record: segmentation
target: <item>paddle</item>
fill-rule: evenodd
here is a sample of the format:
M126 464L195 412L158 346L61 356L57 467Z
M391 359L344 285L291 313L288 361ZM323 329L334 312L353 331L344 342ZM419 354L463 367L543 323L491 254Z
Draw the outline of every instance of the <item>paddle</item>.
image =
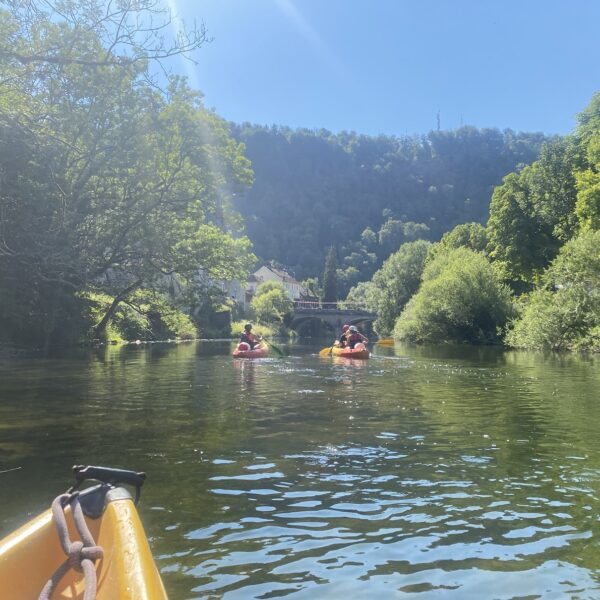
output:
M260 339L272 348L279 357L283 357L285 355L283 351L276 345L274 344L270 341L263 337Z
M381 345L387 346L391 346L395 345L395 340L392 338L384 338L377 341L376 344Z
M319 356L325 357L330 355L335 345L335 341L334 344L330 347L324 348L319 352Z

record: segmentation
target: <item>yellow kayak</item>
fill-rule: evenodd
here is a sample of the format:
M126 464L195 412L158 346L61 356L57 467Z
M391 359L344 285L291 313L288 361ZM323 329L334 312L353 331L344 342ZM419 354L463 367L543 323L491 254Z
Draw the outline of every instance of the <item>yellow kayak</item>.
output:
M126 489L117 483L122 482L136 485L139 497L139 485L133 478L120 477L119 473L146 477L139 473L99 467L84 467L100 471L89 471L79 480L92 479L103 482L78 494L78 501L83 511L82 517L97 546L101 547L102 557L91 563L92 575L95 567L96 600L166 600L167 596L155 563L132 497ZM66 560L52 512L48 510L0 541L0 583L1 597L12 600L30 600L38 598L48 581ZM52 600L83 599L85 586L84 575L70 568L60 580L51 595ZM63 511L70 541L83 539L72 515L77 509L68 504Z

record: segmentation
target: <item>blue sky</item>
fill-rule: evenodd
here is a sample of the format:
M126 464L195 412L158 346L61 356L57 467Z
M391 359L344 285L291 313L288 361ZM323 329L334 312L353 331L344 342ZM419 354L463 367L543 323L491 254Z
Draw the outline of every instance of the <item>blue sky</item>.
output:
M206 105L228 120L270 125L356 131L360 133L402 135L435 130L438 110L442 129L453 129L463 124L565 134L573 129L576 114L586 106L594 92L600 89L600 44L598 40L600 0L164 0L188 24L194 19L204 22L213 41L196 52L197 65L182 62L175 67L205 94Z

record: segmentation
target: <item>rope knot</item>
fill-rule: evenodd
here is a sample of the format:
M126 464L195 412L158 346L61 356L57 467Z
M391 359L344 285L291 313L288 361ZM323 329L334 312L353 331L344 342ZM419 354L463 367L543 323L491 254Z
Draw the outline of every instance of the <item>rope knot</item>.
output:
M82 541L76 541L69 544L67 555L68 559L69 567L81 573L82 569L81 563L83 559L82 552L84 547Z
M82 509L79 502L78 494L63 494L55 499L52 505L52 512L61 546L67 557L63 564L59 567L47 582L39 597L39 600L49 600L65 573L71 568L78 572L83 572L85 583L84 600L93 600L96 596L96 572L94 562L103 557L103 549L97 545L87 526ZM70 504L75 528L83 541L79 540L72 542L69 537L69 533L64 510Z
M93 562L103 558L103 550L101 546L89 546L83 548L81 552L82 560L89 560Z
M102 547L96 545L87 547L80 541L75 541L70 544L67 554L69 567L79 572L82 572L82 562L89 559L92 563L103 557L103 551Z

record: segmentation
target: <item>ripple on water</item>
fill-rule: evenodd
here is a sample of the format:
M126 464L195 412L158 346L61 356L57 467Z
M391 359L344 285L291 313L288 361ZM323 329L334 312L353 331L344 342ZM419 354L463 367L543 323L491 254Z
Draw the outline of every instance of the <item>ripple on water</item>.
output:
M0 455L7 467L24 467L3 477L0 525L8 529L9 519L39 510L41 501L52 496L73 460L74 447L120 465L124 456L149 472L140 511L172 600L195 598L338 598L407 597L464 599L600 597L597 535L600 506L599 370L593 361L498 352L494 349L395 349L400 354L364 362L324 360L311 355L251 362L232 361L230 356L202 354L197 346L128 351L120 358L91 356L80 362L37 364L34 369L5 368L0 374L0 426L2 433ZM9 492L19 488L17 500Z

